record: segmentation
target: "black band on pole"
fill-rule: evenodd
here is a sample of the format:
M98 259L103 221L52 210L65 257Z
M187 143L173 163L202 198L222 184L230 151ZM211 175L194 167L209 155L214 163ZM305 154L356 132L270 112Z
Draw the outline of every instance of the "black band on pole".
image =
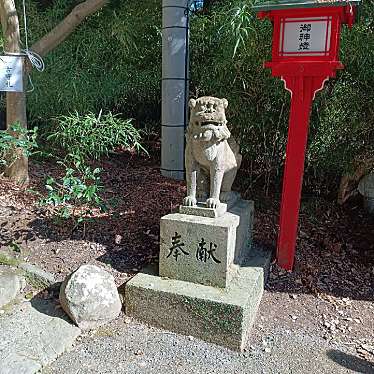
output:
M179 124L181 125L161 125L161 127L174 128L181 128L185 129L183 128L185 127L184 124Z
M190 8L181 6L173 5L168 5L166 6L162 6L162 9L167 8L178 8L182 9L187 10Z
M160 167L160 170L167 171L176 172L180 172L184 173L185 172L184 168L183 170L177 169L168 169Z
M191 79L187 78L181 78L167 77L168 78L164 78L160 79L163 81L164 80L177 80L184 81L188 81Z
M188 27L186 26L180 26L176 25L174 26L168 26L162 27L162 30L169 29L177 28L178 29L188 29Z

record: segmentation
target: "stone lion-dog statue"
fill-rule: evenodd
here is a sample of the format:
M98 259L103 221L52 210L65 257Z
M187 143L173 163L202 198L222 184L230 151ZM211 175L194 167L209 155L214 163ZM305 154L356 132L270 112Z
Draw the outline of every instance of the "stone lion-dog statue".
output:
M239 151L239 146L232 137L227 125L225 110L228 106L228 100L214 97L199 97L201 98L189 100L189 106L191 110L189 123L186 134L186 147L185 156L187 187L187 195L184 199L183 206L196 206L198 201L202 201L206 199L206 208L217 208L221 202L227 203L233 196L231 189L238 170L241 164L242 157Z

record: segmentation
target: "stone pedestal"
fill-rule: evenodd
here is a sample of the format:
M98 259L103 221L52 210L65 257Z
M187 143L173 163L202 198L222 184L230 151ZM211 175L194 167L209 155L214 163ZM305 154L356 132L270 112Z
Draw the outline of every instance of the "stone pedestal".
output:
M175 213L162 217L160 227L160 254L159 269L150 268L134 277L126 286L126 313L144 322L179 333L191 335L201 339L237 350L243 349L249 329L254 320L259 303L262 297L267 270L270 265L271 253L257 249L252 247L252 231L254 207L251 201L238 200L234 207L213 212L204 211L203 217L196 214L200 207L181 210L189 214Z
M160 248L159 275L163 277L223 288L228 286L232 276L231 267L234 263L235 257L239 258L242 254L250 250L251 238L250 234L253 224L253 202L241 200L237 205L220 217L214 218L209 217L177 213L162 217L160 225ZM197 212L201 208L195 208ZM190 212L194 209L189 207Z
M242 350L245 346L250 329L254 321L264 288L264 283L270 263L271 253L264 251L255 248L243 266L233 266L233 271L235 275L227 288L224 289L196 284L157 276L157 269L149 268L140 273L126 284L126 314L151 325L171 331L194 337L238 351Z

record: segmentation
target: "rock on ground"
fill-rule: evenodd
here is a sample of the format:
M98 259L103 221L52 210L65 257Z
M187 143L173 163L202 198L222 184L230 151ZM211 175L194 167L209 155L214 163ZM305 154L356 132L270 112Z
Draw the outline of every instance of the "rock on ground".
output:
M12 314L0 316L0 329L1 333L0 346L0 374L32 374L38 372L44 366L49 364L53 361L67 349L71 347L75 340L80 335L80 329L70 323L60 307L56 309L57 305L49 300L44 300L35 298L30 302L24 302L15 308Z
M82 329L89 329L97 327L114 319L118 316L121 310L122 306L115 282L113 276L104 270L92 265L83 265L74 272L63 282L60 292L60 302L62 307L75 323Z
M0 266L0 308L11 302L16 298L19 293L25 286L25 282L24 278L16 274L15 270L11 268L3 266Z

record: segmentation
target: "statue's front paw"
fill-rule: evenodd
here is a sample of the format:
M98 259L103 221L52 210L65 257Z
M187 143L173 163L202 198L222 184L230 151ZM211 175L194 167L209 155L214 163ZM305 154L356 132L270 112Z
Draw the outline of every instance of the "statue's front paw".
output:
M220 204L220 200L215 198L209 198L208 200L207 198L206 204L207 208L213 208L213 209L217 208Z
M184 206L196 206L197 202L196 198L192 196L188 196L184 198L183 203Z

